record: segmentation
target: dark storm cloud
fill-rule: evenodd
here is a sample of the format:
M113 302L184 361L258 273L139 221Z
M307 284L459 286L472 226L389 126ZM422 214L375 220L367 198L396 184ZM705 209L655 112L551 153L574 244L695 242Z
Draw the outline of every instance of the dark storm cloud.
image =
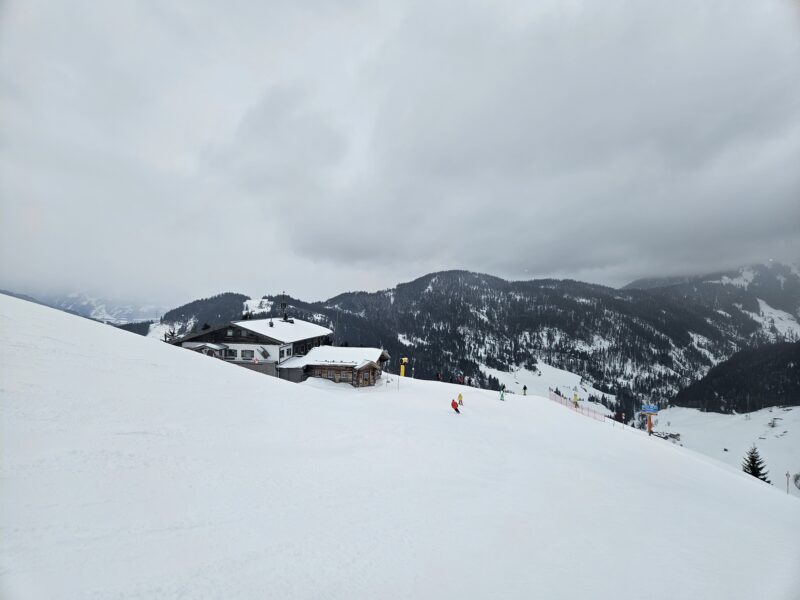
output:
M282 287L315 299L347 289L384 287L433 269L464 268L517 278L553 275L620 285L639 276L714 270L753 261L800 259L800 23L791 3L705 0L667 3L469 2L453 8L428 2L293 5L243 2L224 11L212 3L53 7L12 1L0 15L0 168L2 192L2 275L5 282L49 281L54 285L144 292L171 300L229 289L262 294Z

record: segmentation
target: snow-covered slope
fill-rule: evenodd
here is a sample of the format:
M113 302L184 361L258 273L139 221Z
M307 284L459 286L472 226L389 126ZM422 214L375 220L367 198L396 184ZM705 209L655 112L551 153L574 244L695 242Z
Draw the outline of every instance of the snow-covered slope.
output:
M655 598L794 599L800 584L800 503L777 489L698 454L637 432L588 419L544 398L515 395L500 403L494 393L434 382L405 380L359 390L318 380L298 386L158 342L12 298L0 297L0 426L0 596L4 598L501 598L624 599ZM463 413L457 416L448 405L459 390L465 394Z
M788 313L774 308L768 305L765 301L758 299L759 313L749 313L756 322L760 324L763 331L767 338L775 342L779 339L793 341L800 340L800 323L795 317Z
M244 302L243 312L248 312L255 316L263 314L268 314L272 309L274 302L266 298L252 298Z
M598 390L586 382L579 375L549 365L539 360L536 366L536 372L523 368L516 368L509 372L501 371L484 366L480 367L483 372L498 379L500 383L506 385L506 390L518 394L524 394L523 387L527 386L527 394L547 397L550 389L557 389L565 398L572 399L574 394L578 395L580 404L603 414L612 415L612 411L596 401L589 401L590 396L600 399L605 398L612 406L616 401L615 396Z
M800 475L800 407L772 407L746 414L729 415L679 407L672 407L661 411L656 419L655 431L680 434L679 444L719 460L738 469L748 449L755 443L769 470L772 482L778 489L786 490L785 472L790 472L789 493L800 497L800 488L794 485L793 478L795 474ZM581 406L605 415L613 415L613 411L598 403L588 401L589 397L606 398L613 405L615 397L597 390L581 379L579 375L539 362L536 371L519 368L508 372L482 367L486 374L494 376L511 392L522 394L522 387L527 386L528 395L547 396L548 390L558 388L565 397L571 399L574 394L578 394Z
M776 488L786 491L786 472L790 473L789 493L800 497L800 491L792 481L794 474L800 474L800 407L772 407L746 414L731 415L705 412L690 408L672 407L659 413L655 430L680 434L680 443L686 447L706 454L739 469L748 449L755 443L769 470L769 477Z
M190 319L188 322L166 323L155 322L150 324L147 337L163 341L165 339L165 335L175 334L179 331L190 331L197 323L196 319Z

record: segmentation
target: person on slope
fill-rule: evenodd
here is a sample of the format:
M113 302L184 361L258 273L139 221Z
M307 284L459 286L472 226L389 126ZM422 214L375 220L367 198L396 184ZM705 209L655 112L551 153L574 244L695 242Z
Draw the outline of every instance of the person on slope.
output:
M461 393L459 393L458 396L458 405L462 405L463 407L463 397Z
M573 396L573 405L576 410L578 409L578 401L579 399L577 393L574 393Z
M454 398L451 402L451 406L456 413L460 415L460 411L458 407L458 404Z

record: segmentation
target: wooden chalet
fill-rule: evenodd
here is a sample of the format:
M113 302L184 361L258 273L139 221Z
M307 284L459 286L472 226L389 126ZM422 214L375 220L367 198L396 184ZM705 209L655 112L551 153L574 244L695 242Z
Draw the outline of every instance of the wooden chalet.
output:
M284 362L278 366L279 377L297 382L303 381L309 377L317 377L330 380L339 383L348 383L356 387L374 385L380 377L384 367L390 357L385 350L374 348L320 346L312 349L304 356L298 356Z
M278 368L284 361L305 355L311 350L331 343L332 330L317 324L284 316L283 318L276 318L238 321L204 330L172 341L170 343L208 355L217 357L244 367L274 376L279 376Z

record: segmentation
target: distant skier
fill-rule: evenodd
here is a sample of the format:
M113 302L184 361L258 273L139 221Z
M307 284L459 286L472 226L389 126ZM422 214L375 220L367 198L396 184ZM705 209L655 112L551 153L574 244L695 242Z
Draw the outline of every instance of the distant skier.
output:
M458 396L458 405L463 405L463 397L461 393L459 393Z
M505 386L502 386L500 390L500 395L499 399L502 401L506 400L505 399Z
M578 401L579 399L577 393L574 393L573 396L573 400L572 398L574 408L577 410L578 408Z
M527 385L524 385L523 388L523 395L526 396L527 394Z
M458 407L458 404L454 398L451 402L451 406L456 413L460 415L460 411Z

